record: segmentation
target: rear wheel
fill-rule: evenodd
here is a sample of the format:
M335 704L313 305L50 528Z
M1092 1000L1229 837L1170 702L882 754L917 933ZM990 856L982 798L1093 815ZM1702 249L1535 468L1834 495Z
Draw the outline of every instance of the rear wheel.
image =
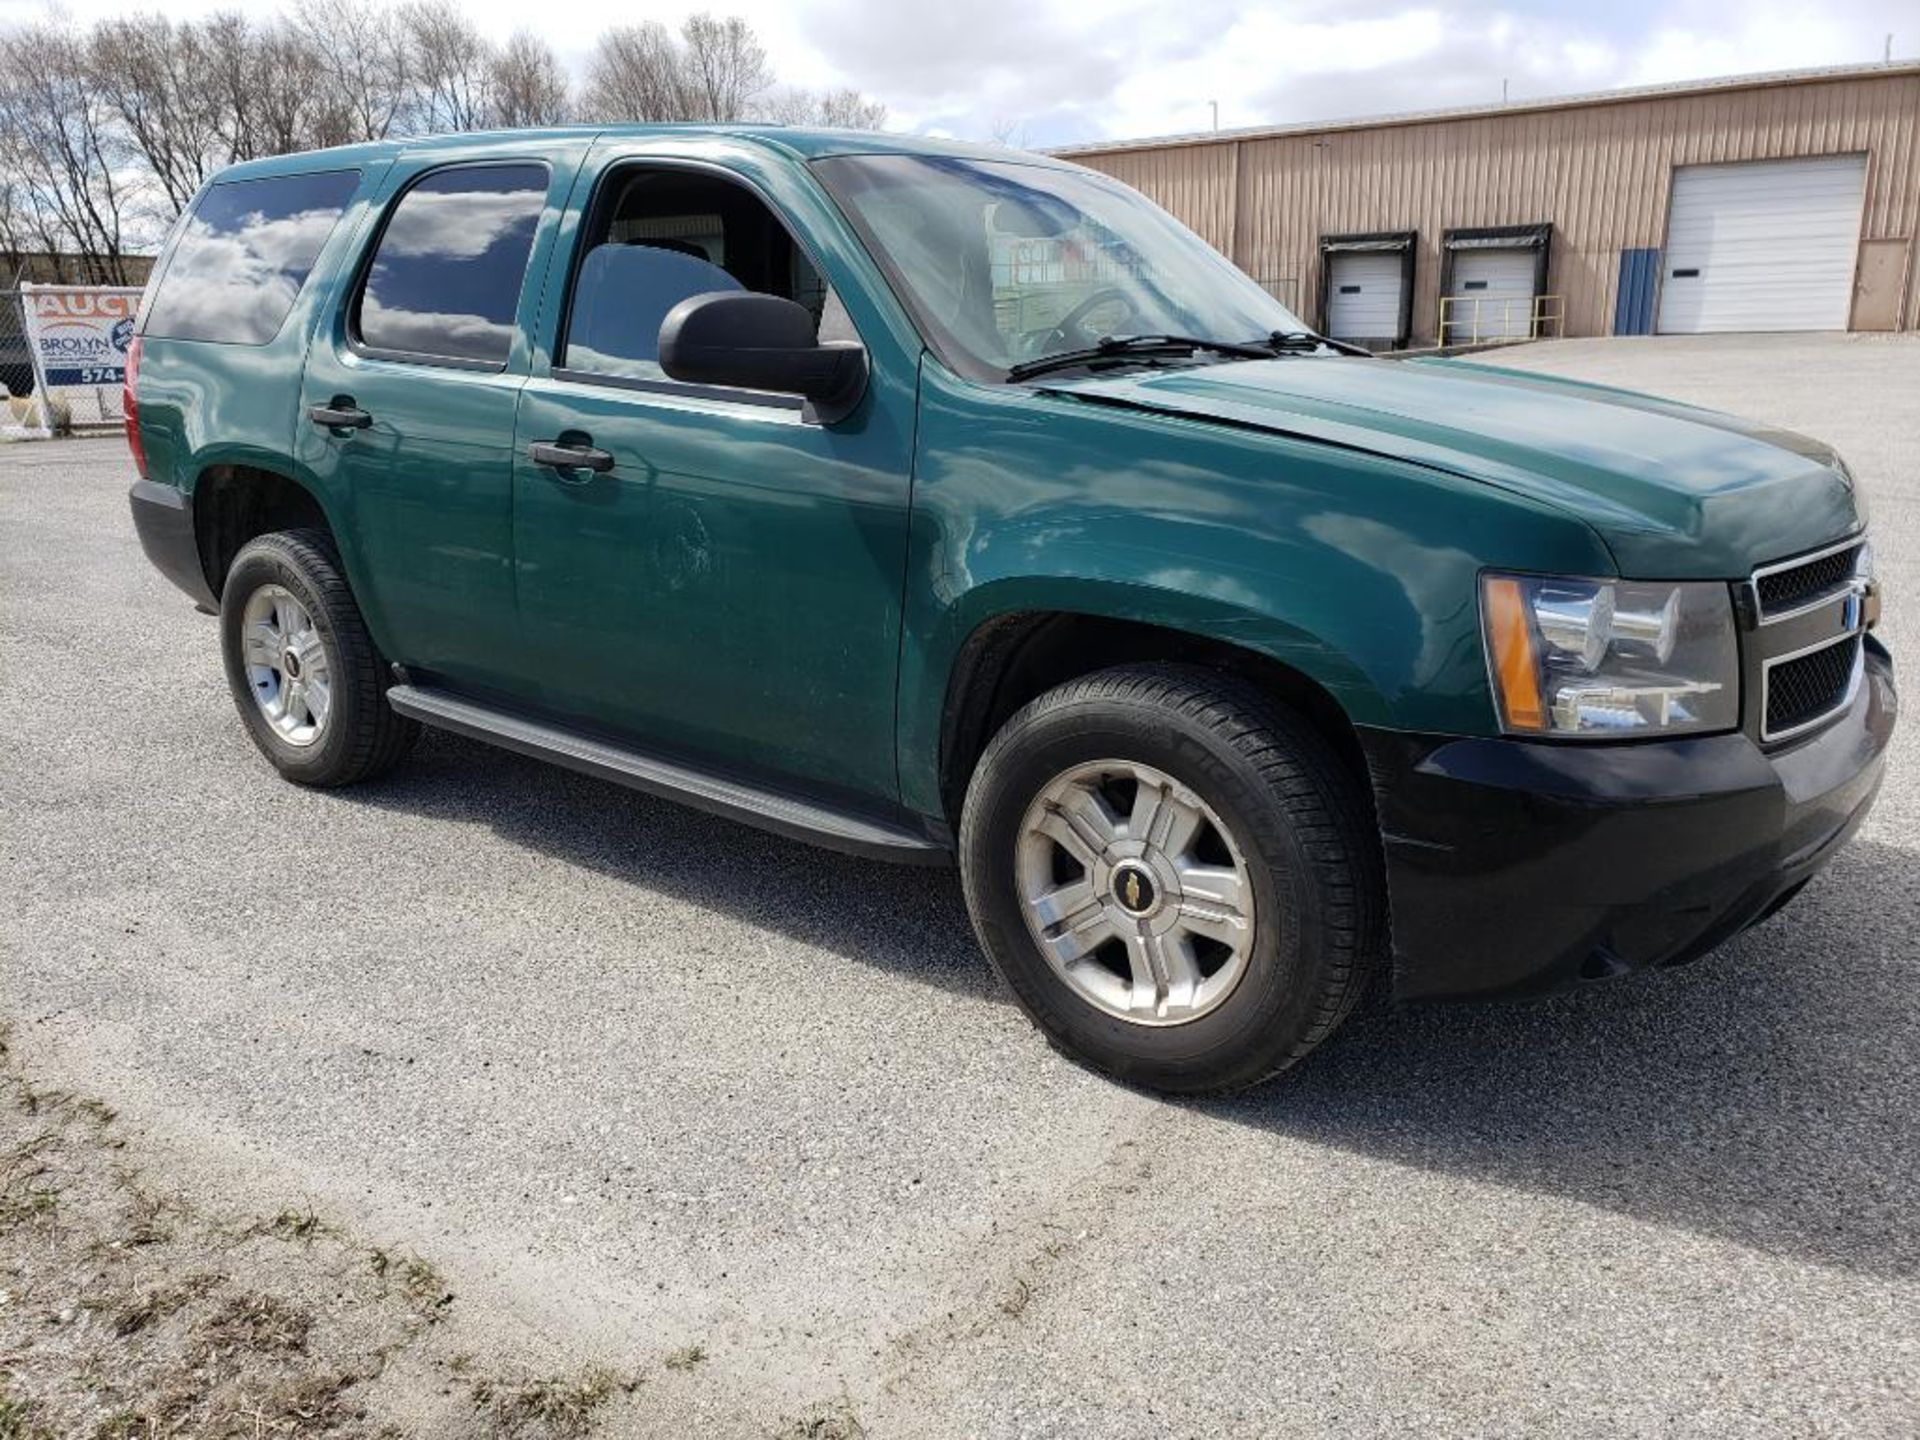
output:
M328 535L318 530L292 530L257 537L237 554L223 587L220 624L226 673L242 720L259 749L285 778L311 786L339 786L375 776L398 762L417 736L418 725L396 714L386 702L387 672L350 592Z
M1384 950L1385 901L1378 846L1364 792L1327 742L1306 721L1238 678L1185 665L1147 665L1108 670L1048 692L1014 716L987 747L969 786L959 839L964 882L975 925L991 958L1035 1023L1068 1054L1124 1080L1174 1092L1206 1092L1250 1084L1288 1067L1331 1033L1357 1002Z

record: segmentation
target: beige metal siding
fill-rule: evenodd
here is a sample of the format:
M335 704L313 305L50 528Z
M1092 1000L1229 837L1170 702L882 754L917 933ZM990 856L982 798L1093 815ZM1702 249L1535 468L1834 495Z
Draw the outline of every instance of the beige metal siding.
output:
M1620 249L1663 245L1672 170L1683 165L1865 152L1868 157L1862 240L1910 238L1920 229L1920 70L1898 67L1884 72L1415 121L1079 153L1069 157L1132 184L1165 206L1259 280L1297 282L1301 308L1312 318L1321 294L1318 241L1323 234L1417 229L1414 318L1415 342L1431 342L1437 317L1441 234L1451 228L1549 222L1555 226L1547 289L1566 298L1566 334L1611 333ZM1920 288L1909 273L1902 310L1908 327L1920 329Z
M1232 250L1234 192L1233 154L1229 147L1210 147L1192 154L1164 151L1141 151L1102 157L1100 168L1155 200L1224 254Z

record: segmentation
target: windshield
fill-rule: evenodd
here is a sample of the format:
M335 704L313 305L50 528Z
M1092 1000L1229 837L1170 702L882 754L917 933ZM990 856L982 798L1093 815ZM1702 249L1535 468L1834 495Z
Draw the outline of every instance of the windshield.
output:
M1091 347L1113 336L1175 335L1242 344L1305 328L1300 320L1205 242L1134 190L1089 172L1020 163L911 155L828 157L814 168L855 225L937 353L950 367L971 378L996 381L1026 362Z

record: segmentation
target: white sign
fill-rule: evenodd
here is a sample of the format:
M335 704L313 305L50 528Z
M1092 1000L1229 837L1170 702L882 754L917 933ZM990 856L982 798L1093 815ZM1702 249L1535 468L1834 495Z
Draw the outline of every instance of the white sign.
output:
M126 362L141 294L140 288L27 284L21 287L21 298L43 424L50 424L49 392L59 390L117 390L124 380ZM115 418L104 395L97 401L101 419Z

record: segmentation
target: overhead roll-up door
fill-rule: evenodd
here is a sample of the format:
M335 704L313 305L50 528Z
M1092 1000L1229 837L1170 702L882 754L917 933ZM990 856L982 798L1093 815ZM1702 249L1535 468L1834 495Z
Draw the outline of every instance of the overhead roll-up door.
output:
M1442 346L1527 338L1534 334L1537 316L1543 324L1558 317L1545 315L1535 302L1545 291L1551 225L1452 230L1443 235L1442 303L1438 339Z
M1658 329L1664 333L1836 330L1847 329L1859 243L1866 156L1846 155L1787 161L1684 167L1674 173L1665 250L1661 261Z
M1322 251L1325 292L1323 312L1325 332L1337 339L1384 348L1406 344L1411 310L1413 232L1397 232L1393 234L1322 238Z
M1398 254L1336 253L1330 257L1328 333L1339 339L1387 341L1398 335L1403 296L1402 264Z

